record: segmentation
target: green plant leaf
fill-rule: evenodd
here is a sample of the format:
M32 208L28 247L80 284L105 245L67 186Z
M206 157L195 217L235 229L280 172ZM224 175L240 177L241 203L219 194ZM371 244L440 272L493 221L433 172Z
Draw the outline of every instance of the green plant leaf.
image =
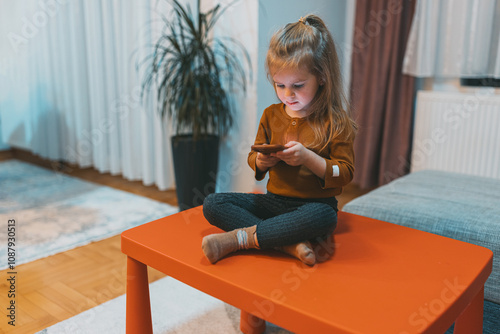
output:
M223 7L218 4L204 13L200 12L200 0L197 1L197 12L194 14L189 4L185 7L176 0L165 0L172 4L172 19L162 15L163 28L161 35L154 45L152 53L139 64L146 69L142 85L142 95L155 86L158 110L162 118L167 117L172 121L177 135L188 130L195 138L209 134L226 135L233 123L232 110L234 110L233 100L228 97L237 88L246 93L247 71L251 74L250 57L244 46L234 38L212 38L213 29L225 10L239 0L234 1ZM242 52L235 53L234 48Z

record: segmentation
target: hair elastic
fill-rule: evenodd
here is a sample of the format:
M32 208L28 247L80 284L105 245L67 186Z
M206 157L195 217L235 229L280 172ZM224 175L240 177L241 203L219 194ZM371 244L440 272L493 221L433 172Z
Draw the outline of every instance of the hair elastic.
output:
M302 16L299 20L299 22L304 23L302 24L306 24L306 19L303 17Z

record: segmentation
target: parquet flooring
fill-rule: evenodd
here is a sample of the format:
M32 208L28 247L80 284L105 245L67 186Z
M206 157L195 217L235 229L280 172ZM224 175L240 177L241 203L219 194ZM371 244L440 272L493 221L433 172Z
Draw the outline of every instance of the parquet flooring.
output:
M3 306L8 305L7 288L7 270L0 271L0 333L35 333L43 329L124 294L126 286L126 256L120 251L120 235L22 265L17 266L16 299L16 324L14 328L7 324L7 309ZM121 177L108 174L102 174L91 168L82 169L75 166L63 165L41 159L27 152L15 149L0 152L0 160L16 159L36 164L48 168L55 168L69 175L137 194L176 206L175 190L159 191L155 186L145 186L139 181L128 181ZM339 198L340 207L349 201L365 192L354 186L349 186ZM149 267L149 280L152 282L166 275Z

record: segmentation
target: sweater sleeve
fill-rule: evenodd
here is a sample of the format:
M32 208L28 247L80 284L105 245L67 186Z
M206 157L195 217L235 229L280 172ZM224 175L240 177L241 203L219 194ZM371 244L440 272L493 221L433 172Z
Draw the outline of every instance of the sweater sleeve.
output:
M352 181L354 173L354 150L353 145L354 135L347 136L342 135L333 140L334 141L330 144L329 157L325 158L326 164L326 168L324 180L320 180L322 189L343 187Z
M264 112L261 118L258 129L256 137L254 144L269 144L270 140L266 130L270 128L267 125L268 121L267 119L266 112ZM258 181L263 180L267 172L258 172L256 164L257 152L251 150L248 156L247 160L250 167L254 170L255 174L255 179Z

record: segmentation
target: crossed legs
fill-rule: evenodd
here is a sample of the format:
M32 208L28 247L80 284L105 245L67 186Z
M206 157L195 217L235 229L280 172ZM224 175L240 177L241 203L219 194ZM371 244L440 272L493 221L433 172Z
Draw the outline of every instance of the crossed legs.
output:
M313 200L292 199L271 194L220 193L209 195L205 200L203 209L205 216L210 223L228 232L210 235L204 238L202 244L203 251L212 264L230 253L241 249L256 248L268 249L274 248L291 255L299 259L306 264L313 265L316 261L315 255L311 245L308 241L332 233L336 225L336 198Z

